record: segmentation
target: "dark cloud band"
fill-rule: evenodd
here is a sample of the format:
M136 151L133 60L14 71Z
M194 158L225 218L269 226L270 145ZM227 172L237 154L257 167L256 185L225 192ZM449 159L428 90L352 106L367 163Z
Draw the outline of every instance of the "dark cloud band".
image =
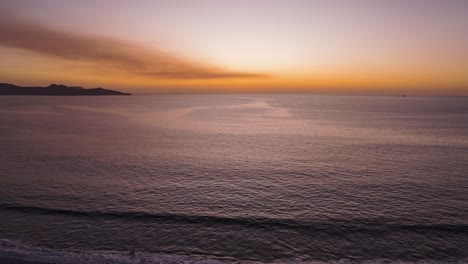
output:
M53 56L68 60L75 60L86 61L104 67L121 70L134 74L152 78L183 79L206 79L229 78L264 78L269 76L263 74L231 71L194 62L177 55L169 54L156 50L150 50L118 40L101 37L91 36L76 33L57 30L47 26L9 16L3 16L0 20L0 46L22 49L48 56Z

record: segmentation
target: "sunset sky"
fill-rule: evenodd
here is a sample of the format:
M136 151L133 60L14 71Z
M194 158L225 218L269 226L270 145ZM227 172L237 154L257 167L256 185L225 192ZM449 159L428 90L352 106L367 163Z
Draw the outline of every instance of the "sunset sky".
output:
M91 87L99 86L132 92L182 92L307 91L325 93L413 94L430 95L468 95L468 1L464 0L253 0L139 0L89 0L75 1L53 0L1 0L0 8L0 81L22 85L46 85L53 83Z

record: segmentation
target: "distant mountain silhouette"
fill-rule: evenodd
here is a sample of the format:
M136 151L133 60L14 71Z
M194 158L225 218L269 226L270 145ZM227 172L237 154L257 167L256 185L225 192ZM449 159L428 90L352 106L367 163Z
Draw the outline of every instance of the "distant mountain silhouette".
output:
M80 87L71 87L63 85L52 84L47 87L23 87L5 83L0 83L0 95L39 95L62 96L89 96L112 95L131 95L128 93L124 93L117 91L100 88L91 88L87 89Z

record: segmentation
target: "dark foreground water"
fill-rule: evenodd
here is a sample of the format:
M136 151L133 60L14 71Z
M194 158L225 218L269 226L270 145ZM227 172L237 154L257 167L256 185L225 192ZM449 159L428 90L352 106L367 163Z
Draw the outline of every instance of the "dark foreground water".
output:
M303 95L161 95L156 96L106 97L0 97L0 256L64 263L123 263L259 261L296 262L394 262L468 261L468 98L335 97Z

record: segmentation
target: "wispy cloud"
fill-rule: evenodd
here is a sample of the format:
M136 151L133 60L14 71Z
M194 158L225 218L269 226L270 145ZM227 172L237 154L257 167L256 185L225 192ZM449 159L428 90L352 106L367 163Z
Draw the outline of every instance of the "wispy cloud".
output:
M137 75L152 78L181 79L206 79L229 78L265 78L269 76L263 74L228 70L189 60L180 55L166 53L156 49L147 49L131 43L115 39L63 31L44 25L0 13L0 46L22 49L38 53L47 56L57 57L67 60L73 60L90 62L98 67L104 67Z

